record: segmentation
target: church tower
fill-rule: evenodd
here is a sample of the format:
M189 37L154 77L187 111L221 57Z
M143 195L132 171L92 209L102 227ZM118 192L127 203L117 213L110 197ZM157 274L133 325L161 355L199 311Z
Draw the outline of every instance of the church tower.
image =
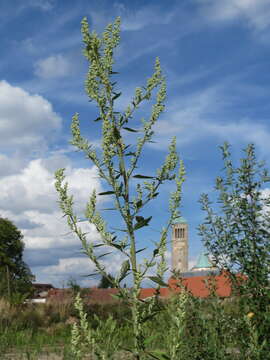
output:
M180 272L180 273L188 271L188 226L187 221L182 217L178 217L180 218L175 219L172 225L172 270Z

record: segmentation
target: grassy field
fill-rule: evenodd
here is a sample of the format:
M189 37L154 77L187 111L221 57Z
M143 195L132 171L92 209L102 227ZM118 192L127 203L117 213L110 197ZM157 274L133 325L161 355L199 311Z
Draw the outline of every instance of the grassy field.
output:
M254 313L246 306L241 305L239 299L229 300L214 299L203 300L187 296L185 302L178 296L165 303L157 301L150 306L156 306L157 314L153 319L145 321L144 331L145 341L147 347L143 358L152 360L153 354L163 350L168 355L167 360L172 357L171 350L176 347L181 355L181 359L240 359L261 359L265 360L270 359L269 354L266 350L269 345L267 335L262 340L257 322L258 314ZM2 299L0 303L0 349L1 359L35 359L46 360L75 359L71 351L71 336L73 323L79 324L78 314L74 308L72 299L58 303L36 304L12 306ZM130 322L131 314L127 305L119 303L115 305L85 305L91 335L103 352L103 359L133 359L126 349L132 348L132 327ZM94 355L89 355L90 349L85 359L99 359Z

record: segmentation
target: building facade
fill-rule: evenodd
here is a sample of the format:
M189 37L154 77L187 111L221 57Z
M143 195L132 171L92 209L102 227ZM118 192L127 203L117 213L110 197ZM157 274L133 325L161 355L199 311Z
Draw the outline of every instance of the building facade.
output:
M182 273L188 271L188 226L187 221L182 217L178 217L180 218L175 219L172 225L172 270L178 272Z

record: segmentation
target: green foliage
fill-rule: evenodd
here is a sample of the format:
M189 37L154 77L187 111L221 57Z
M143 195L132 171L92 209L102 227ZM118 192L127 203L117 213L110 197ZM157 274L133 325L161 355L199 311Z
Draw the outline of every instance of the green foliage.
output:
M245 157L241 159L241 163L239 167L233 167L228 143L221 147L223 155L225 178L219 177L216 180L215 190L219 192L218 201L221 205L221 215L216 214L211 208L208 195L203 194L200 201L203 209L206 213L206 219L204 224L200 226L200 233L206 246L214 257L215 263L223 269L232 270L235 265L241 273L247 275L249 284L253 295L259 296L266 287L268 283L268 278L270 262L270 245L269 241L270 231L270 221L268 206L270 202L269 196L264 196L262 191L264 184L269 183L270 179L267 171L263 168L263 164L258 163L256 159L254 146L251 143L245 150Z
M108 274L108 278L104 276L102 276L100 281L97 287L100 288L107 289L105 288L110 288L114 287L115 280L113 276L110 274Z
M72 329L71 336L72 352L75 356L76 359L82 359L85 355L89 353L98 360L106 360L113 359L116 352L119 348L119 344L121 340L119 329L116 322L111 315L106 320L102 320L96 315L94 315L95 322L97 323L95 329L88 323L86 313L83 308L83 302L79 294L77 294L75 302L75 307L79 315L79 323L74 323Z
M72 134L72 144L84 153L86 157L98 168L100 179L106 183L108 188L103 192L98 194L94 191L86 204L85 217L90 223L94 224L101 237L101 242L97 244L87 241L87 234L83 232L79 225L79 220L73 209L73 197L68 194L68 184L64 182L65 178L64 169L60 169L55 173L56 181L55 186L60 198L59 204L67 220L70 229L77 235L81 242L85 253L96 266L96 273L100 274L119 289L119 296L131 305L133 322L134 344L132 350L135 359L140 359L146 347L141 314L144 310L141 302L138 298L142 280L147 277L150 268L157 266L157 277L148 277L158 284L158 289L163 282L163 276L166 270L165 255L168 231L174 219L180 215L178 210L181 199L181 190L185 172L183 165L179 160L176 150L176 138L171 141L168 154L160 168L153 174L139 174L135 172L139 166L143 150L146 144L151 143L154 134L153 127L165 108L164 103L166 96L166 86L158 57L156 60L153 75L149 78L144 86L135 89L135 93L132 101L123 112L115 112L115 102L121 95L113 78L117 73L113 71L114 57L114 51L120 40L120 18L117 18L113 24L109 24L100 38L95 32L89 32L88 20L84 18L82 22L82 33L84 45L84 54L89 63L88 75L85 84L85 89L89 99L97 104L99 111L98 117L94 121L101 123L102 139L102 151L101 156L86 139L82 137L80 130L79 115L75 114L72 120L71 128ZM171 195L169 204L170 214L161 232L151 259L139 263L137 254L142 250L137 248L136 233L150 224L152 217L142 214L146 205L157 196L161 185L167 181L174 181L176 189ZM97 196L106 196L111 195L114 202L113 209L118 211L124 225L120 232L111 231L105 220L97 209ZM101 260L107 253L99 254L101 246L120 252L124 259L119 274L112 280ZM155 95L155 101L148 120L142 119L140 128L135 129L129 125L135 115L136 111L143 102L152 99ZM133 280L133 291L123 288L122 282L130 273ZM125 143L125 134L128 130L135 138L134 145Z
M270 179L263 163L259 163L256 158L254 145L250 144L244 151L245 155L240 161L240 166L233 167L229 146L226 142L221 148L224 162L224 177L217 177L215 189L218 193L218 201L220 205L220 213L213 211L208 195L202 194L200 201L203 209L206 213L205 221L199 228L202 237L205 245L214 258L215 265L221 269L226 270L236 293L241 295L241 302L249 304L252 311L256 312L256 318L261 344L265 339L265 334L270 333L268 305L270 300L269 285L270 253L270 213L269 209L270 199L263 191L265 184L269 183ZM236 271L243 274L245 278L235 275Z
M23 260L23 254L24 246L22 233L17 228L10 220L4 218L0 218L0 296L3 296L7 298L12 302L17 303L23 302L27 296L29 296L32 291L32 282L34 278L29 268Z
M70 278L67 283L67 286L71 289L74 294L76 294L80 292L81 290L81 288L79 284L71 277Z
M147 321L144 329L147 346L147 351L141 359L170 359L173 351L173 343L177 346L179 340L181 345L179 349L179 359L183 358L189 360L211 359L262 360L268 359L267 343L260 343L255 319L257 315L249 311L248 307L242 309L238 298L233 298L222 300L218 298L206 299L195 298L189 294L184 293L182 297L175 296L166 302L150 302L154 308L159 307L163 311L158 311L156 317ZM79 325L80 317L78 312L74 313L72 307L67 308L64 318L60 308L61 304L40 304L20 306L20 308L5 304L0 299L0 342L1 356L7 352L16 351L21 356L28 351L33 355L33 359L37 360L42 353L48 352L48 359L54 353L62 354L61 359L74 359L74 354L71 353L71 321ZM133 332L129 322L131 318L130 310L127 304L122 303L118 305L85 305L82 315L87 312L87 325L105 360L110 358L114 349L116 350L113 359L132 359L132 354L123 349L131 348L133 341ZM92 345L84 350L89 355L94 353ZM82 327L78 326L81 334Z
M147 350L141 355L142 360L161 359L207 360L265 360L269 359L267 340L262 344L256 324L256 314L249 311L248 304L244 310L238 298L220 299L216 297L209 299L198 299L184 292L180 296L176 295L166 302L162 302L156 299L148 301L148 313L145 307L140 313L143 320L147 319L143 328ZM37 360L46 354L49 359L53 357L53 353L58 353L61 359L74 359L74 355L71 350L71 341L76 334L77 344L75 350L79 349L85 358L123 360L133 359L133 355L127 350L132 347L134 334L132 330L130 308L127 304L121 303L117 305L90 305L86 303L80 305L74 313L73 307L67 307L64 315L61 308L62 304L32 304L16 307L0 301L0 342L1 358L5 359L5 353L17 352L18 358L14 355L12 359L22 358L25 353L29 352L33 359ZM72 334L73 324L77 324L77 333ZM153 311L157 311L155 317L148 317ZM80 321L86 322L83 326Z

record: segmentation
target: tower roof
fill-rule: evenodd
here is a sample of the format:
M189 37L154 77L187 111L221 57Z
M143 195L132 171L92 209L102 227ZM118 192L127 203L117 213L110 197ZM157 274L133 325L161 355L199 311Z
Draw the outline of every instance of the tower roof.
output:
M196 264L193 268L193 269L206 268L212 268L213 266L213 265L210 261L207 255L208 254L202 253L199 256L199 257Z
M172 221L173 226L174 225L179 223L186 224L187 224L187 220L183 217L179 216L181 217L178 217Z

